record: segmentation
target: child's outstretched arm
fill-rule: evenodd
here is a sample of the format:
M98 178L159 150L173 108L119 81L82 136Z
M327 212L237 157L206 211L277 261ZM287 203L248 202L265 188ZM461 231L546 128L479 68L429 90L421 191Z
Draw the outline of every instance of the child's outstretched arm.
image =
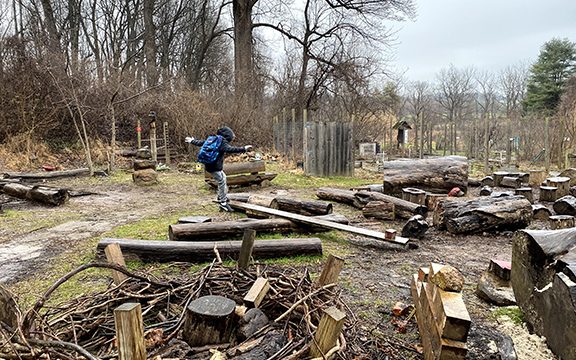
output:
M185 140L186 143L192 144L196 146L202 146L204 144L205 140L198 140L193 137L186 137Z

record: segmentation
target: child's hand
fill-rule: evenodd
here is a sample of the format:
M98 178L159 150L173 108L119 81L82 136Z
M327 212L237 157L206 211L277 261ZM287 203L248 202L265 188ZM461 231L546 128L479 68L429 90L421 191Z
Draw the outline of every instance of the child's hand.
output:
M194 139L194 137L186 137L185 140L186 143L191 143Z
M244 147L246 152L248 152L252 151L253 147L252 145L247 145Z

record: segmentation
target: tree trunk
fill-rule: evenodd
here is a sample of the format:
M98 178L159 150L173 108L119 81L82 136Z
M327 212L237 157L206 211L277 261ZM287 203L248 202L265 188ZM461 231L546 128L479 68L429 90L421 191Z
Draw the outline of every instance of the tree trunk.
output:
M22 199L31 200L45 204L58 206L67 202L69 198L68 190L64 189L57 189L39 186L31 186L15 183L7 184L2 187L2 191L7 195Z
M255 174L265 172L266 169L264 161L251 161L253 162L230 163L224 165L223 170L227 176L241 174ZM205 171L205 178L212 178L211 174Z
M498 230L514 230L526 227L532 219L533 214L530 202L522 196L508 196L504 197L483 197L470 200L444 200L439 202L434 213L434 225L441 229L447 229L449 232L457 234L462 233L474 233Z
M183 241L143 240L105 238L99 241L97 248L99 255L103 256L105 247L110 244L115 243L119 244L124 255L128 257L137 257L144 261L163 262L177 261L190 262L200 262L209 261L215 258L214 248L217 248L221 258L228 258L237 259L241 250L242 241L229 241L215 242L211 241L193 242ZM306 255L311 256L322 255L322 244L319 238L288 238L286 239L264 240L256 240L253 247L252 256L258 259Z
M426 216L428 209L426 206L421 205L404 200L388 195L376 192L360 191L355 196L360 203L367 204L372 201L380 201L394 204L395 208L394 207L395 217L398 218L408 219L415 215L419 215Z
M182 337L185 342L192 347L196 347L208 345L227 343L231 341L232 332L235 326L235 309L236 305L235 301L218 295L207 295L199 298L191 302L186 309L186 318L183 326Z
M525 321L530 324L538 335L546 337L550 349L559 357L565 359L576 359L576 327L576 304L574 300L576 292L576 253L576 228L550 231L546 230L525 230L517 232L513 240L511 281L517 303L521 310Z
M5 173L3 174L5 178L10 178L14 179L16 178L24 180L34 181L46 179L51 179L67 177L86 176L90 174L90 170L87 168L80 168L80 169L60 171L56 171L40 173Z
M554 211L558 214L563 215L569 215L576 216L576 197L568 195L560 198L561 199L556 200L553 206Z
M403 188L414 187L427 191L434 192L447 192L455 187L459 187L462 191L466 192L468 187L468 162L466 158L457 156L450 156L450 157L416 160L401 160L386 162L384 164L384 193L389 194L400 194Z
M250 88L250 82L252 78L253 70L253 65L252 61L253 57L252 32L252 9L257 0L233 0L234 34L234 54L235 76L235 90L237 106L240 104L240 100L247 97L251 99Z
M156 41L156 31L153 19L155 4L155 0L144 0L143 5L144 37L144 55L146 63L145 67L146 77L146 82L148 87L156 86L158 82L158 73L156 63L157 52Z
M346 204L355 207L359 209L363 208L367 202L363 202L355 196L356 192L354 191L338 189L330 188L319 188L316 193L316 195L319 199L333 201Z
M383 220L395 220L395 206L393 203L381 201L372 201L367 203L365 207L361 210L364 217L369 218L373 218Z

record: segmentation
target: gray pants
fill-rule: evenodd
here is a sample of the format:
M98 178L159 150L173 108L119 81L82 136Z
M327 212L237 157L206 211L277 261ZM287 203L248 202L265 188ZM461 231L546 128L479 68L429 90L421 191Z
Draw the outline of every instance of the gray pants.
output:
M226 203L228 202L227 193L228 191L226 177L225 173L222 171L215 171L217 172L212 172L211 174L217 183L218 184L217 191L217 201L222 204Z

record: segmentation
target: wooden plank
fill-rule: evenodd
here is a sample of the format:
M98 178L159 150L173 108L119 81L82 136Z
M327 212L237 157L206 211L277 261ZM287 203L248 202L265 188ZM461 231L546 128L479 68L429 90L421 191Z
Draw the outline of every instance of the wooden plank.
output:
M385 234L381 232L337 223L333 222L291 213L279 210L264 207L256 205L231 201L230 206L237 209L257 211L270 215L278 216L299 222L321 226L329 228L348 232L381 240L404 245L408 243L409 239L400 237L397 237L393 240L389 240L385 238Z
M252 255L256 233L256 231L252 229L248 229L244 231L244 233L240 253L238 261L238 268L245 270L248 268L250 258Z
M109 263L120 265L125 267L125 263L123 255L119 243L113 243L106 246L105 250L105 254L107 259ZM115 270L112 271L114 285L118 285L124 281L127 277L125 274Z
M346 315L335 307L333 306L324 310L311 347L310 354L312 358L324 357L325 354L336 345L345 321Z
M344 265L344 259L341 258L334 255L330 254L325 264L321 274L317 281L317 285L320 287L336 282L341 271Z
M270 288L269 280L264 278L258 277L248 292L245 296L243 300L244 304L248 307L253 307L258 308L260 304L266 295Z
M144 341L144 331L141 307L140 303L125 303L114 309L114 315L116 334L118 341L118 356L119 360L146 360L146 351Z

